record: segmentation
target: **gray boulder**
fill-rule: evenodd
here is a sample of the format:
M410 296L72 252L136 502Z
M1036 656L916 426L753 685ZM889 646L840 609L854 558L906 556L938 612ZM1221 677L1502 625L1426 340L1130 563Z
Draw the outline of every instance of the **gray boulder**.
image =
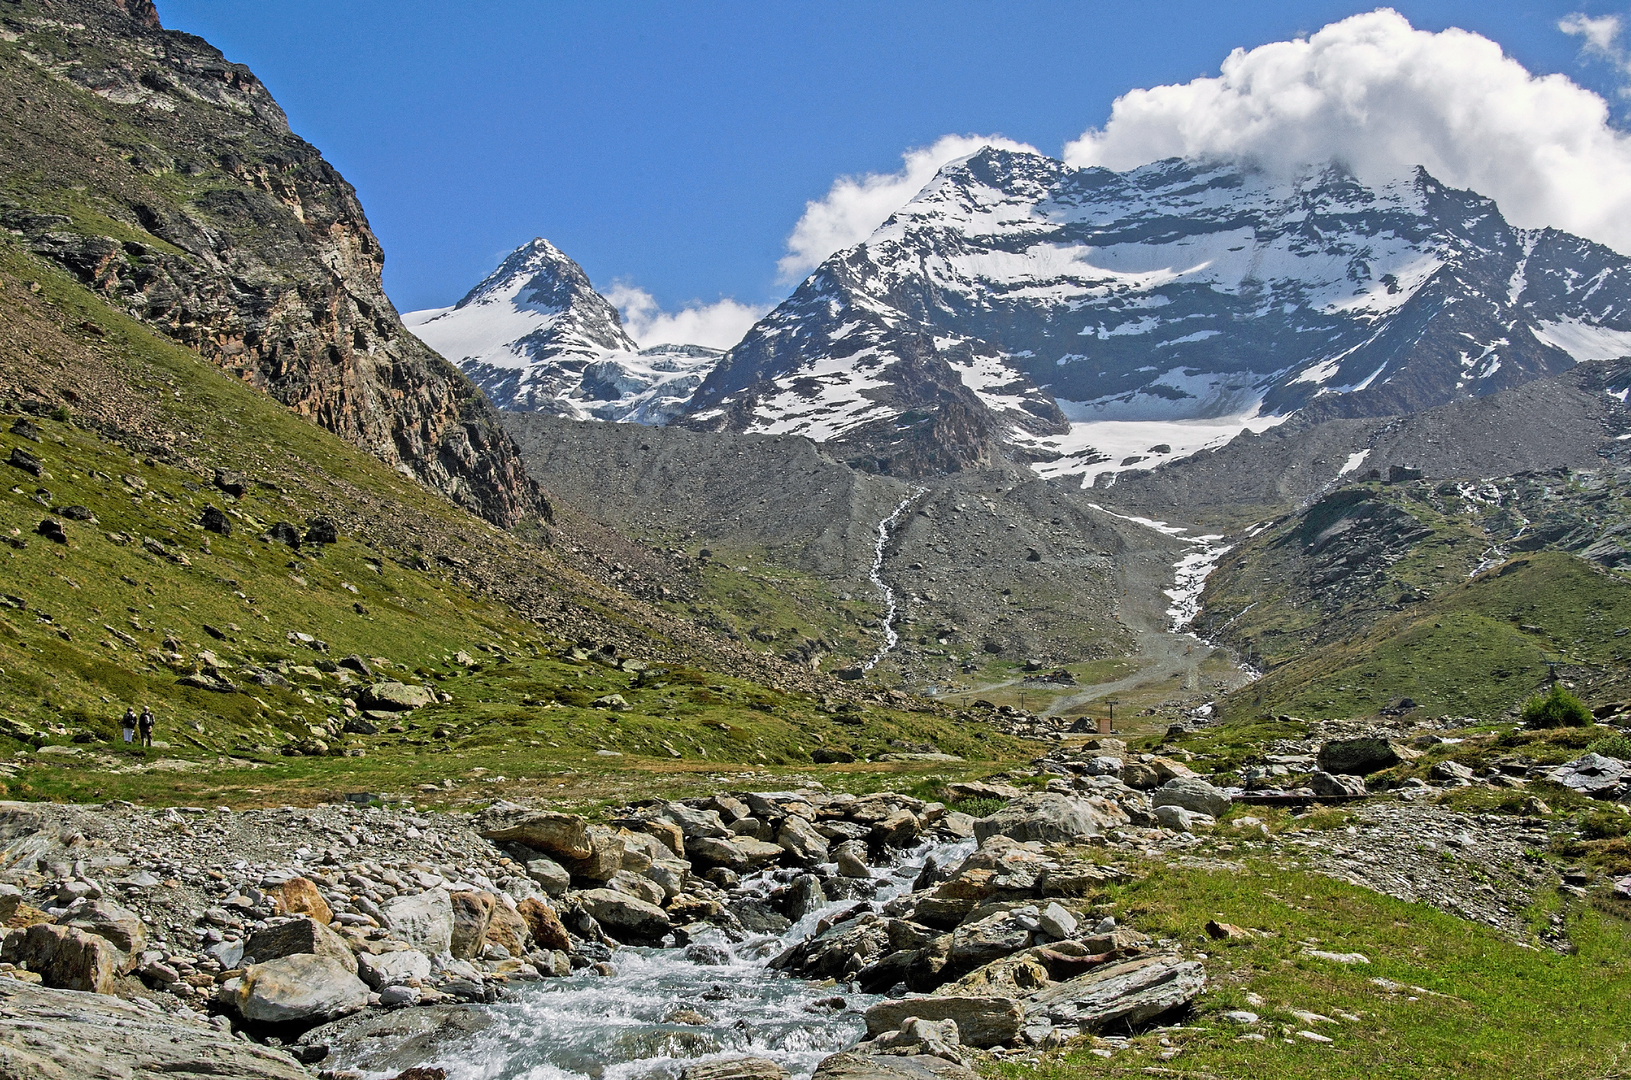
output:
M135 967L146 944L145 926L137 914L108 900L85 900L74 903L66 915L59 920L62 925L71 926L106 939L122 953L124 958L119 965L119 974L126 974Z
M1207 815L1215 819L1220 817L1230 808L1231 800L1227 794L1204 780L1191 777L1170 779L1153 793L1151 799L1152 807L1177 806L1194 813Z
M242 955L249 957L256 962L264 962L287 956L308 953L351 962L353 955L344 938L327 927L308 917L300 917L270 925L253 933L245 943Z
M1037 909L1030 904L986 917L978 921L957 926L953 932L950 962L952 967L961 971L969 971L1028 947L1033 943L1033 935L1040 927Z
M1191 833L1199 829L1210 828L1216 824L1216 819L1210 815L1194 812L1178 805L1160 805L1155 808L1154 815L1157 822L1160 826L1179 832Z
M378 954L363 953L358 955L358 973L360 978L371 987L378 990L388 986L409 985L427 980L431 973L431 960L424 954L414 948Z
M542 888L549 896L560 896L570 887L570 875L563 867L552 859L544 857L527 861L525 865L527 876Z
M493 843L517 843L545 854L554 859L587 859L592 853L587 821L582 817L545 810L533 810L507 805L500 808L489 809L479 820L478 834Z
M830 849L829 841L815 830L814 826L802 817L788 816L782 822L777 834L777 844L790 855L794 861L806 866L820 863L829 859Z
M1618 759L1594 753L1589 753L1552 771L1553 779L1560 784L1586 795L1597 798L1611 798L1623 790L1622 785L1631 780L1631 767Z
M1365 796L1368 792L1363 777L1355 775L1339 775L1317 770L1310 778L1309 786L1317 796L1335 798Z
M667 913L656 905L613 889L592 889L578 894L577 899L582 908L613 936L645 942L659 941L672 928Z
M410 711L431 704L435 701L434 691L426 687L391 681L374 683L360 692L357 699L359 707L365 710L396 712Z
M1005 808L990 816L974 822L975 837L983 844L989 837L1000 834L1021 841L1063 842L1100 835L1113 828L1129 823L1127 816L1115 803L1098 796L1079 798L1046 792L1020 796L1010 801Z
M778 1063L766 1058L742 1057L696 1064L687 1067L680 1073L680 1080L789 1080L790 1073Z
M1197 961L1188 961L1171 954L1154 954L1104 968L1041 989L1026 1000L1025 1014L1032 1018L1045 1017L1057 1025L1075 1025L1085 1033L1098 1032L1112 1025L1137 1025L1189 1003L1206 988L1204 967Z
M672 822L682 830L687 846L695 837L725 838L732 835L717 811L695 809L678 802L664 801L645 812Z
M422 893L395 897L380 905L387 927L397 939L432 956L450 952L453 932L453 915L452 906L447 893L439 889L433 889Z
M688 835L686 842L687 852L696 865L706 868L722 867L738 874L745 872L749 869L748 855L742 848L728 840L712 836L699 835L694 837Z
M1321 769L1329 773L1345 775L1367 775L1398 765L1409 756L1401 747L1387 739L1378 737L1363 737L1354 739L1332 740L1322 745L1318 754L1318 763Z
M867 850L863 842L856 840L842 842L833 852L839 875L843 877L864 880L871 879L871 871L866 862Z
M74 927L49 924L36 924L7 935L0 955L6 962L25 966L40 976L46 987L103 994L113 994L117 974L128 958L112 942L101 936Z
M823 1059L811 1080L978 1080L978 1074L963 1064L930 1055L880 1056L843 1052Z
M354 965L347 965L334 958L312 954L297 954L250 966L230 998L238 1016L249 1022L275 1025L316 1023L362 1009L368 1004L369 988L356 975Z
M897 1031L911 1017L929 1021L955 1020L963 1044L983 1048L1007 1044L1017 1037L1024 1024L1025 1008L1017 1001L1009 997L965 995L927 996L882 1001L869 1008L865 1015L868 1039L874 1038L886 1032Z

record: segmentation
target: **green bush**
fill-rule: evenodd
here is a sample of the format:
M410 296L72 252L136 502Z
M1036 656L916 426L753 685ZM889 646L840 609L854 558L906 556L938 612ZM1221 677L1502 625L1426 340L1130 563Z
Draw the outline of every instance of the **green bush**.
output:
M1535 694L1522 707L1521 718L1526 725L1537 728L1578 727L1592 724L1594 719L1590 710L1578 697L1563 688L1561 684L1554 683L1546 694Z
M1597 739L1589 743L1586 748L1587 752L1615 758L1622 760L1631 761L1631 737L1621 734L1615 734Z
M964 813L977 818L989 816L1006 807L1008 800L991 797L978 797L956 800L948 804L948 810Z
M1594 810L1580 818L1579 827L1582 835L1588 840L1605 840L1621 838L1631 832L1631 816L1608 810Z

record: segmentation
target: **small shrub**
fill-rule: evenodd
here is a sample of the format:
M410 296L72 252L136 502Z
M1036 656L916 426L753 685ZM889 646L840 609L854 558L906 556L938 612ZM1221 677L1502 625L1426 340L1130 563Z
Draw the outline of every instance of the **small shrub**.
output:
M1537 728L1576 727L1590 725L1594 719L1590 710L1578 697L1563 688L1561 684L1554 683L1546 694L1535 694L1522 707L1521 718L1526 725Z
M958 812L964 813L977 818L990 816L1007 806L1007 800L993 797L979 797L956 800L948 804L948 809Z
M1593 740L1586 747L1587 752L1628 761L1631 761L1631 737L1621 734L1617 734Z
M1610 840L1626 836L1631 830L1631 816L1615 811L1598 809L1591 811L1582 817L1579 825L1582 836L1590 840Z

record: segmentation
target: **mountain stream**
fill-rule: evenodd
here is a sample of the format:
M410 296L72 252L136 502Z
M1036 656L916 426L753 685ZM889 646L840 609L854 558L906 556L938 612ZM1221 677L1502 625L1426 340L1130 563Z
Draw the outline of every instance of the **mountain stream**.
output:
M687 948L621 947L611 955L616 975L602 977L585 970L564 978L518 984L507 1000L487 1007L492 1024L460 1046L444 1050L428 1064L446 1069L448 1080L672 1080L689 1065L747 1055L777 1060L799 1080L806 1080L824 1057L851 1047L865 1036L864 1010L879 997L849 992L846 986L782 975L767 966L777 955L815 933L820 920L856 902L839 899L810 912L780 935L751 934L734 944L722 930L708 931ZM894 866L872 869L878 890L871 900L875 908L910 890L928 858L953 866L973 850L972 840L926 844L904 853ZM745 878L742 886L763 898L779 883L773 870ZM393 1071L364 1071L369 1080L395 1075Z

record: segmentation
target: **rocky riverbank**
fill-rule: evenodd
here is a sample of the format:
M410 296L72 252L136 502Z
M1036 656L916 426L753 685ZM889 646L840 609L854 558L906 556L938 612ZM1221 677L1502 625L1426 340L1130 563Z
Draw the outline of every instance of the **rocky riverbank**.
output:
M0 986L10 995L81 991L53 1013L63 1023L91 1023L91 1039L130 1039L128 1016L141 1015L200 1038L201 1054L248 1052L242 1075L298 1061L325 1075L383 1077L453 1059L494 1027L493 1053L525 1039L539 1001L570 1018L570 1000L655 986L670 997L617 1052L659 1074L706 1080L759 1044L718 1035L725 1020L704 1002L734 995L712 972L753 983L760 1013L735 1005L743 1030L792 1011L802 1053L730 1068L857 1077L867 1069L961 1070L972 1054L1055 1047L1078 1035L1126 1031L1179 1011L1206 987L1202 957L1118 923L1092 899L1141 866L1199 858L1219 867L1251 854L1320 871L1523 935L1522 911L1557 872L1534 854L1556 838L1543 802L1521 813L1458 813L1438 797L1469 784L1521 790L1516 764L1474 771L1450 760L1373 797L1362 778L1417 752L1386 735L1339 732L1337 738L1280 743L1231 774L1199 775L1179 757L1134 753L1112 738L1056 749L1009 779L948 785L951 795L992 812L980 818L901 793L834 794L813 783L795 790L638 801L593 819L504 801L471 814L421 812L406 804L349 803L259 810L0 804ZM1359 801L1340 830L1275 829L1230 809L1237 800L1303 805ZM1590 755L1565 766L1533 767L1538 777L1614 793L1606 761ZM6 1054L43 1053L14 1032L0 1040ZM574 1054L601 1053L591 1037Z
M1068 1034L1171 1011L1205 983L1199 965L1124 929L1088 921L1079 897L1113 873L1065 849L1129 824L1118 802L1098 795L1027 794L981 820L903 794L833 795L814 787L793 792L724 794L685 802L654 800L623 808L600 823L545 809L498 804L473 817L344 804L252 811L7 804L0 812L5 931L0 972L13 982L120 997L145 1013L274 1048L322 1068L336 1021L366 1013L495 1003L527 981L616 975L620 948L665 946L704 966L746 942L777 943L771 968L867 993L928 994L921 1005L876 1007L866 1013L867 1049L899 1057L920 1030L907 1021L944 1021L933 1043L987 1047L1056 1043ZM914 877L895 883L889 870L916 854ZM802 922L813 925L787 949L780 938Z

